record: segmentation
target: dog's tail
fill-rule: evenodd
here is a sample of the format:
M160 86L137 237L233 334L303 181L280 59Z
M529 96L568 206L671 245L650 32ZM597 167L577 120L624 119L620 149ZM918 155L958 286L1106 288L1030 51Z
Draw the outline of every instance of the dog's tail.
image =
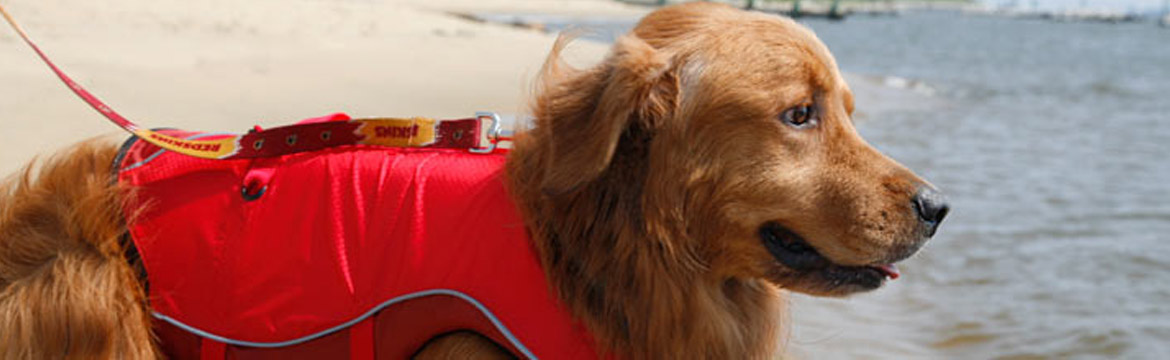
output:
M157 354L152 338L142 288L124 255L120 240L126 230L122 210L123 193L111 179L110 167L118 148L103 141L91 140L43 162L37 171L35 162L0 186L0 359L110 358L129 359L155 358Z

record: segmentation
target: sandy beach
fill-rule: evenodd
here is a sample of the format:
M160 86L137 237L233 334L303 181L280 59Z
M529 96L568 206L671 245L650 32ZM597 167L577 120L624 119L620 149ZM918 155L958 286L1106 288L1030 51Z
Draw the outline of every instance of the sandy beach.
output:
M128 118L146 127L175 127L192 130L241 132L254 125L273 126L334 112L346 112L354 116L424 116L440 118L465 117L480 109L512 114L525 113L531 84L556 36L509 26L468 21L451 13L505 12L636 17L647 10L602 0L487 0L295 1L261 0L251 1L105 0L84 2L57 0L11 0L3 3L52 58L76 80ZM95 135L113 134L120 139L124 134L68 91L6 25L0 31L0 174L9 174L33 159ZM579 40L569 55L572 63L589 64L603 56L608 46Z
M105 0L82 2L59 0L11 0L3 3L33 38L69 75L130 120L147 127L170 127L202 131L243 132L255 125L273 126L340 111L355 116L463 118L481 110L525 115L534 79L557 35L514 26L469 20L465 14L497 14L553 16L559 19L585 18L636 19L653 9L606 0L410 0L365 1L257 0L253 1ZM98 135L127 136L70 92L6 25L0 28L0 160L0 174L10 174L34 158ZM888 99L907 96L881 84L883 80L847 75L859 103L859 119L913 102ZM604 57L609 45L581 39L570 47L565 59L578 66L589 66Z

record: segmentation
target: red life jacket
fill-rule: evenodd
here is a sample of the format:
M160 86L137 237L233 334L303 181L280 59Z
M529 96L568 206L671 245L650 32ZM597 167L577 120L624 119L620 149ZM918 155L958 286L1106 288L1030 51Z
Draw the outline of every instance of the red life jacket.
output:
M431 338L455 330L469 330L484 335L520 358L597 358L590 334L573 320L553 294L532 248L523 222L504 187L502 151L484 155L453 149L421 149L349 146L250 160L203 160L166 151L131 138L115 165L119 180L137 190L127 210L132 241L145 266L149 300L164 353L172 358L302 358L399 359L411 356ZM166 134L189 139L222 136L213 134L171 131ZM348 120L339 114L328 120Z

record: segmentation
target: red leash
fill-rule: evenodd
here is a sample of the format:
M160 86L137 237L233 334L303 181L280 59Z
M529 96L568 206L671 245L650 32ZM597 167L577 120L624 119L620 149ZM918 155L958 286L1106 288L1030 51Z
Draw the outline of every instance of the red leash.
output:
M365 145L405 147L463 148L478 153L489 153L495 150L499 142L511 140L501 135L499 116L493 113L479 112L474 118L450 120L437 120L418 117L406 119L396 118L368 118L284 126L211 140L189 140L173 137L143 128L123 117L74 81L55 65L0 4L0 13L51 70L78 96L105 117L120 127L144 140L161 148L191 156L210 159L230 159L266 157L346 145ZM483 121L489 121L488 129L483 129Z

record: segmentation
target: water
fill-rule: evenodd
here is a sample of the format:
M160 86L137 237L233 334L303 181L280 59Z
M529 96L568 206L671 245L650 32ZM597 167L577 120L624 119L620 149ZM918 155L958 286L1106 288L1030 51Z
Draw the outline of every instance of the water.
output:
M890 18L854 18L842 23L808 22L833 51L845 71L919 80L935 88L946 105L904 112L891 111L858 126L863 135L880 149L932 180L951 196L955 210L927 251L906 265L908 275L896 290L902 294L873 300L909 313L913 321L867 316L869 322L895 321L909 328L888 342L912 342L923 356L942 354L949 358L1037 357L1170 358L1170 185L1170 45L1170 32L1148 24L1065 24L932 13Z
M935 183L950 196L954 210L928 248L902 266L905 277L876 292L841 300L797 296L793 301L791 352L808 359L860 358L989 359L1101 358L1170 359L1170 159L1170 31L1147 23L1115 25L1041 22L940 13L919 13L893 17L854 17L842 22L806 21L834 53L859 95L859 130L872 144ZM620 27L610 25L599 37L607 40Z

